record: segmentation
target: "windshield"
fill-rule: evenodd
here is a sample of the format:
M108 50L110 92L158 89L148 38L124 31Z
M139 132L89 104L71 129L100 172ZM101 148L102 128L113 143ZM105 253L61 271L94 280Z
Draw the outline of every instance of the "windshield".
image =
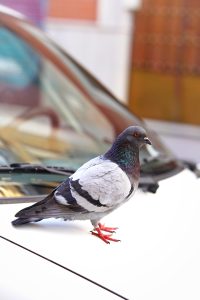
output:
M21 161L32 163L36 163L41 162L47 165L63 165L75 169L86 160L106 150L109 144L114 139L114 130L112 125L96 106L92 104L82 92L47 59L38 54L25 42L8 29L2 27L0 30L0 38L1 42L0 53L0 97L1 119L0 137L1 141L0 159L1 163L8 164Z
M74 171L86 161L106 151L111 144L117 134L129 125L139 124L146 125L115 100L96 80L51 42L39 31L24 21L19 21L20 26L29 33L29 42L13 29L4 25L0 25L0 107L1 111L0 126L0 165L3 166L21 162L51 166L64 167ZM152 160L162 156L163 160L168 160L171 155L153 134L149 132L150 138L153 138L154 147L147 147L143 149L140 159L147 175L152 168ZM2 186L15 180L17 187L26 181L26 187L30 183L32 188L33 184L52 188L62 178L52 179L51 175L42 179L34 174L26 174L26 180L21 176L13 176L7 174L6 180L2 180ZM36 38L55 54L62 61L62 65L67 67L64 72L54 58L49 58L45 49L41 51L31 41ZM150 170L147 163L150 159ZM156 166L160 165L157 161Z

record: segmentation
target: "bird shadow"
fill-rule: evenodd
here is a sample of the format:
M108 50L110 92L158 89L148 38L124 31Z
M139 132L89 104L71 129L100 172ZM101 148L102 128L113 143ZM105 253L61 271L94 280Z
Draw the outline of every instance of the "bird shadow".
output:
M87 229L79 224L73 222L67 221L62 221L52 220L54 221L48 220L44 220L46 221L40 221L42 222L24 224L23 226L16 227L17 229L22 230L23 228L30 229L36 231L46 232L51 233L67 233L80 235L82 233L88 233Z

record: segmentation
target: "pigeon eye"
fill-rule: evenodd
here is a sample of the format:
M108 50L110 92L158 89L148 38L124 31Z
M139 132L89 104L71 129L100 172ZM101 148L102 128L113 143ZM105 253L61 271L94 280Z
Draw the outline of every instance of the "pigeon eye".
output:
M139 133L136 132L132 135L137 138L140 136Z

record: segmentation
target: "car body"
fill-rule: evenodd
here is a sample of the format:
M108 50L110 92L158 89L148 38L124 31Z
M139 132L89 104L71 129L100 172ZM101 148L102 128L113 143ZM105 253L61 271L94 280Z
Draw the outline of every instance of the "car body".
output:
M188 207L188 198L191 190L197 195L199 188L193 174L184 168L183 164L165 147L155 133L148 128L142 119L134 115L80 65L53 42L47 36L18 14L6 11L1 6L0 13L0 105L1 113L0 136L0 204L0 240L3 253L0 260L2 275L0 281L0 299L37 299L44 299L44 295L49 299L53 299L57 293L71 299L85 298L90 299L184 299L184 292L190 290L191 283L180 292L181 297L169 298L169 292L163 293L167 286L167 281L172 288L174 283L170 276L170 269L178 262L177 277L183 260L187 255L187 270L198 275L196 269L190 266L191 250L187 243L188 239L198 250L199 244L189 236L199 225L198 212L200 208L196 198L192 199L194 210ZM156 192L159 183L160 187L156 194L140 192L134 196L135 200L128 203L105 219L121 227L122 243L107 245L88 234L91 228L89 222L72 222L66 223L61 220L48 220L18 229L12 227L11 222L16 212L32 201L38 201L86 161L106 151L118 133L130 125L141 125L146 129L153 145L144 147L140 155L141 168L140 186L142 190ZM184 278L175 278L178 285L190 279L186 273ZM5 260L6 253L12 258L15 254L17 259ZM45 261L52 265L43 267ZM195 251L196 263L200 263ZM185 220L184 215L188 210L189 214ZM177 290L175 286L173 291L177 296ZM34 276L38 279L36 287ZM195 227L191 221L195 219Z

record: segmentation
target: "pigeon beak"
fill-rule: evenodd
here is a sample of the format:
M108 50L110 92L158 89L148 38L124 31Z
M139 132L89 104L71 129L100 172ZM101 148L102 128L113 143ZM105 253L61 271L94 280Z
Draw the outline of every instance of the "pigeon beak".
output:
M146 137L144 137L144 142L147 144L152 145L151 141Z

